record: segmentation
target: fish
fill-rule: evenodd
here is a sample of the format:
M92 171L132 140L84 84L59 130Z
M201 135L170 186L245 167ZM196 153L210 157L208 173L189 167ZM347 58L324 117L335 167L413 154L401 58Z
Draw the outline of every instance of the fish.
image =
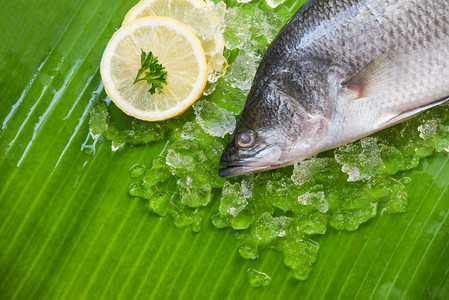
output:
M280 31L265 53L257 70L243 110L233 133L221 156L219 175L223 177L242 175L278 168L296 163L319 153L354 141L380 130L411 118L424 111L449 99L449 0L309 0L299 9Z

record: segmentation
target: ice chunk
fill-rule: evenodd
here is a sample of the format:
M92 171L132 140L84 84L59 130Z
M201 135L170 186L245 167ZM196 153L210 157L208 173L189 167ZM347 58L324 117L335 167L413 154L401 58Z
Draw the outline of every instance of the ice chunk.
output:
M215 84L219 78L225 75L228 65L228 63L226 59L223 55L223 53L214 53L208 60L208 71L209 69L208 78L208 84L204 92L202 92L206 95L210 94L214 91L216 84Z
M194 160L191 156L185 155L180 154L182 153L176 152L174 149L170 149L167 154L166 159L166 164L175 169L182 169L184 168L188 171L193 171L194 165Z
M145 122L137 119L133 119L130 130L120 130L112 123L108 123L105 130L104 135L106 139L112 141L111 146L112 151L116 151L121 150L128 144L145 144L158 141L166 137L169 131L169 127L166 122Z
M407 201L407 194L405 188L404 183L410 183L411 179L407 177L402 178L402 182L398 181L393 178L389 177L375 177L368 182L364 188L364 194L370 196L371 201L375 202L382 201L383 203L383 210L388 213L401 213L406 211Z
M98 139L107 130L108 124L108 117L109 115L107 107L105 102L97 100L93 105L92 109L90 113L89 127L91 135L94 140Z
M287 0L266 0L266 2L270 7L275 8L280 5L282 4Z
M146 171L146 169L144 165L139 164L135 164L129 169L130 175L133 178L137 178L142 176Z
M302 235L289 238L284 240L282 247L285 256L284 261L286 265L292 268L294 277L299 280L304 280L308 278L310 274L312 264L315 263L318 257L318 253L319 247L318 243Z
M160 216L166 216L169 210L170 206L170 195L166 192L162 193L158 193L153 196L149 201L150 206L151 210Z
M232 86L240 89L246 94L249 92L255 73L268 44L273 40L285 21L275 14L270 12L265 12L255 6L246 6L238 9L234 8L229 8L225 16L225 28L224 35L227 49L239 49L238 55L235 60L230 66L226 77L226 81L230 82ZM265 41L259 38L264 37Z
M171 173L180 179L184 182L189 182L189 177L197 187L208 184L215 188L221 188L226 180L218 175L219 163L221 152L224 146L220 143L216 141L208 141L207 144L201 144L195 140L187 140L181 139L172 144L169 149L166 158L166 162L170 169Z
M167 181L170 177L171 173L167 164L166 163L166 158L162 156L158 156L153 159L153 165L151 169L146 173L143 179L144 186L148 187L153 186L157 186L159 183Z
M299 219L300 220L295 220L297 223L295 228L298 232L302 232L308 235L319 234L323 234L326 232L327 228L328 218L326 214L325 214L317 212L310 214L308 217Z
M181 132L181 136L183 139L201 141L208 142L212 140L213 138L202 129L200 125L196 122L186 122L183 127Z
M251 16L247 14L242 10L238 8L229 8L226 12L224 19L224 24L226 24L224 30L223 35L225 39L225 44L226 48L231 49L235 49L239 48L251 38L251 34L250 30L251 26Z
M372 218L376 216L377 210L377 203L371 203L369 207L357 209L349 210L337 209L330 217L329 224L334 228L338 230L345 230L352 231L356 230L359 226L367 221Z
M436 135L438 129L439 123L437 120L433 119L434 120L429 120L422 125L421 124L418 128L419 133L420 132L419 136L423 139L426 140L428 140L432 138Z
M219 137L223 137L227 134L232 132L235 126L236 122L235 117L233 113L228 111L209 101L201 100L194 104L194 110L196 117L197 123L201 126L204 131L213 136Z
M335 158L339 164L341 164L343 172L349 175L348 181L356 181L367 180L374 176L382 163L381 155L381 151L377 143L377 138L372 137L368 137L356 142L339 147L335 152Z
M215 92L208 97L208 100L227 110L232 112L235 115L239 115L243 109L246 101L246 97L242 90L232 86L228 80L221 79L218 84Z
M280 237L284 237L286 233L285 232L287 228L292 220L291 218L283 216L279 217L274 217L269 213L263 213L259 218L253 225L251 234L255 237L260 245L266 245L272 242L276 239Z
M217 18L219 22L219 24L223 25L224 23L224 18L227 11L226 8L226 3L225 3L222 1L215 3L214 1L210 0L206 0L207 5L209 6ZM218 28L222 31L223 31L223 28Z
M311 206L323 213L326 213L329 209L329 204L326 200L325 197L324 192L320 191L321 192L307 192L299 196L298 197L298 202L302 205L307 206Z
M121 150L122 150L125 148L130 131L128 130L120 132L119 131L117 135L113 136L111 144L111 150L114 152ZM108 129L109 132L109 129L113 128L115 126L109 126Z
M252 193L253 185L252 183L254 179L254 175L248 175L248 177L242 180L240 184L241 184L241 192L244 198L250 198L252 197Z
M169 130L167 124L163 122L148 122L136 119L133 119L132 124L132 128L127 139L127 143L132 144L146 144L151 142L155 142L161 140L166 137Z
M311 158L300 162L294 165L294 169L291 178L294 183L298 185L302 185L307 183L312 182L319 176L325 179L330 180L334 180L338 176L337 172L337 167L339 166L334 159L328 158Z
M158 192L156 188L152 186L148 187L147 187L143 184L140 182L135 182L129 186L128 191L131 196L140 197L148 200L152 199L154 195Z
M226 182L223 187L222 194L221 203L219 209L221 214L225 215L229 214L235 217L245 208L248 203L248 199L252 197L252 188L250 183L244 180L241 183L237 182L233 184Z
M230 83L232 87L241 89L246 95L249 92L256 72L261 59L266 47L257 41L249 41L242 45L238 55L234 62L229 68L228 72L224 78L228 82Z
M212 186L209 184L202 184L196 180L187 175L184 180L180 179L177 182L180 191L181 197L181 202L185 205L189 207L198 207L207 205L210 201L212 196Z
M276 14L272 12L265 11L258 9L254 12L254 19L252 31L256 37L263 36L269 44L271 43L283 25L281 18Z
M208 63L208 82L216 82L219 77L224 75L227 66L227 62L223 55L224 45L222 30L222 18L218 17L215 17L215 13L220 11L220 8L212 9L209 7L203 7L199 8L190 6L184 8L187 10L180 14L175 13L175 18L184 24L188 24L189 28L199 37ZM210 4L214 7L213 3ZM211 91L209 88L209 94Z
M212 217L212 222L214 226L221 229L222 228L231 227L232 225L232 216L224 216L219 213L213 216Z
M292 203L288 200L290 184L286 179L280 176L278 177L280 178L266 179L265 183L266 197L274 206L281 209L285 211L292 210ZM258 180L262 178L262 176L257 176Z
M173 217L176 228L184 228L191 227L192 231L197 232L201 230L204 217L202 212L197 209L193 210L188 208L181 208L177 207L170 210L170 215Z

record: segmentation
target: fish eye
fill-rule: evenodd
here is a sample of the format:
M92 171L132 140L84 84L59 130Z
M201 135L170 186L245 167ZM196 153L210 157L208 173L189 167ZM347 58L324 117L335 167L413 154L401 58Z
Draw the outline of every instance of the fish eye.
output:
M246 148L251 146L254 144L256 137L256 136L253 130L248 129L238 133L237 138L237 144L239 147Z

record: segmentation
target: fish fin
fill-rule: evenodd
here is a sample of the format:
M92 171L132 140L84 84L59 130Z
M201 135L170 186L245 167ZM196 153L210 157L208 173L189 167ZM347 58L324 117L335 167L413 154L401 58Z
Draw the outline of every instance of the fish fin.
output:
M342 84L356 93L356 99L364 98L381 94L391 89L391 85L401 76L403 67L407 60L407 54L402 50L398 48L394 48L380 55L370 62L344 82Z
M440 99L431 103L405 111L391 118L387 121L380 125L380 128L385 128L393 125L407 120L428 109L441 104L449 100L449 96L444 98Z

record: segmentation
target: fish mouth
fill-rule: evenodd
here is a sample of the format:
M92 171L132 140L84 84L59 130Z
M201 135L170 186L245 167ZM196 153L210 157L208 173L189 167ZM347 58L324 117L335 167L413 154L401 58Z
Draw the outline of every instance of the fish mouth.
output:
M239 166L223 168L219 169L219 176L224 177L230 177L249 174L273 169L277 168L281 166L281 164L275 164L273 165L263 166L259 167L245 166Z
M248 158L241 159L231 160L226 159L226 155L224 154L221 159L220 164L223 168L219 169L219 175L222 177L230 177L248 174L277 168L283 165L280 161L281 155L282 153L280 148L276 146L271 146L259 152L256 156Z

